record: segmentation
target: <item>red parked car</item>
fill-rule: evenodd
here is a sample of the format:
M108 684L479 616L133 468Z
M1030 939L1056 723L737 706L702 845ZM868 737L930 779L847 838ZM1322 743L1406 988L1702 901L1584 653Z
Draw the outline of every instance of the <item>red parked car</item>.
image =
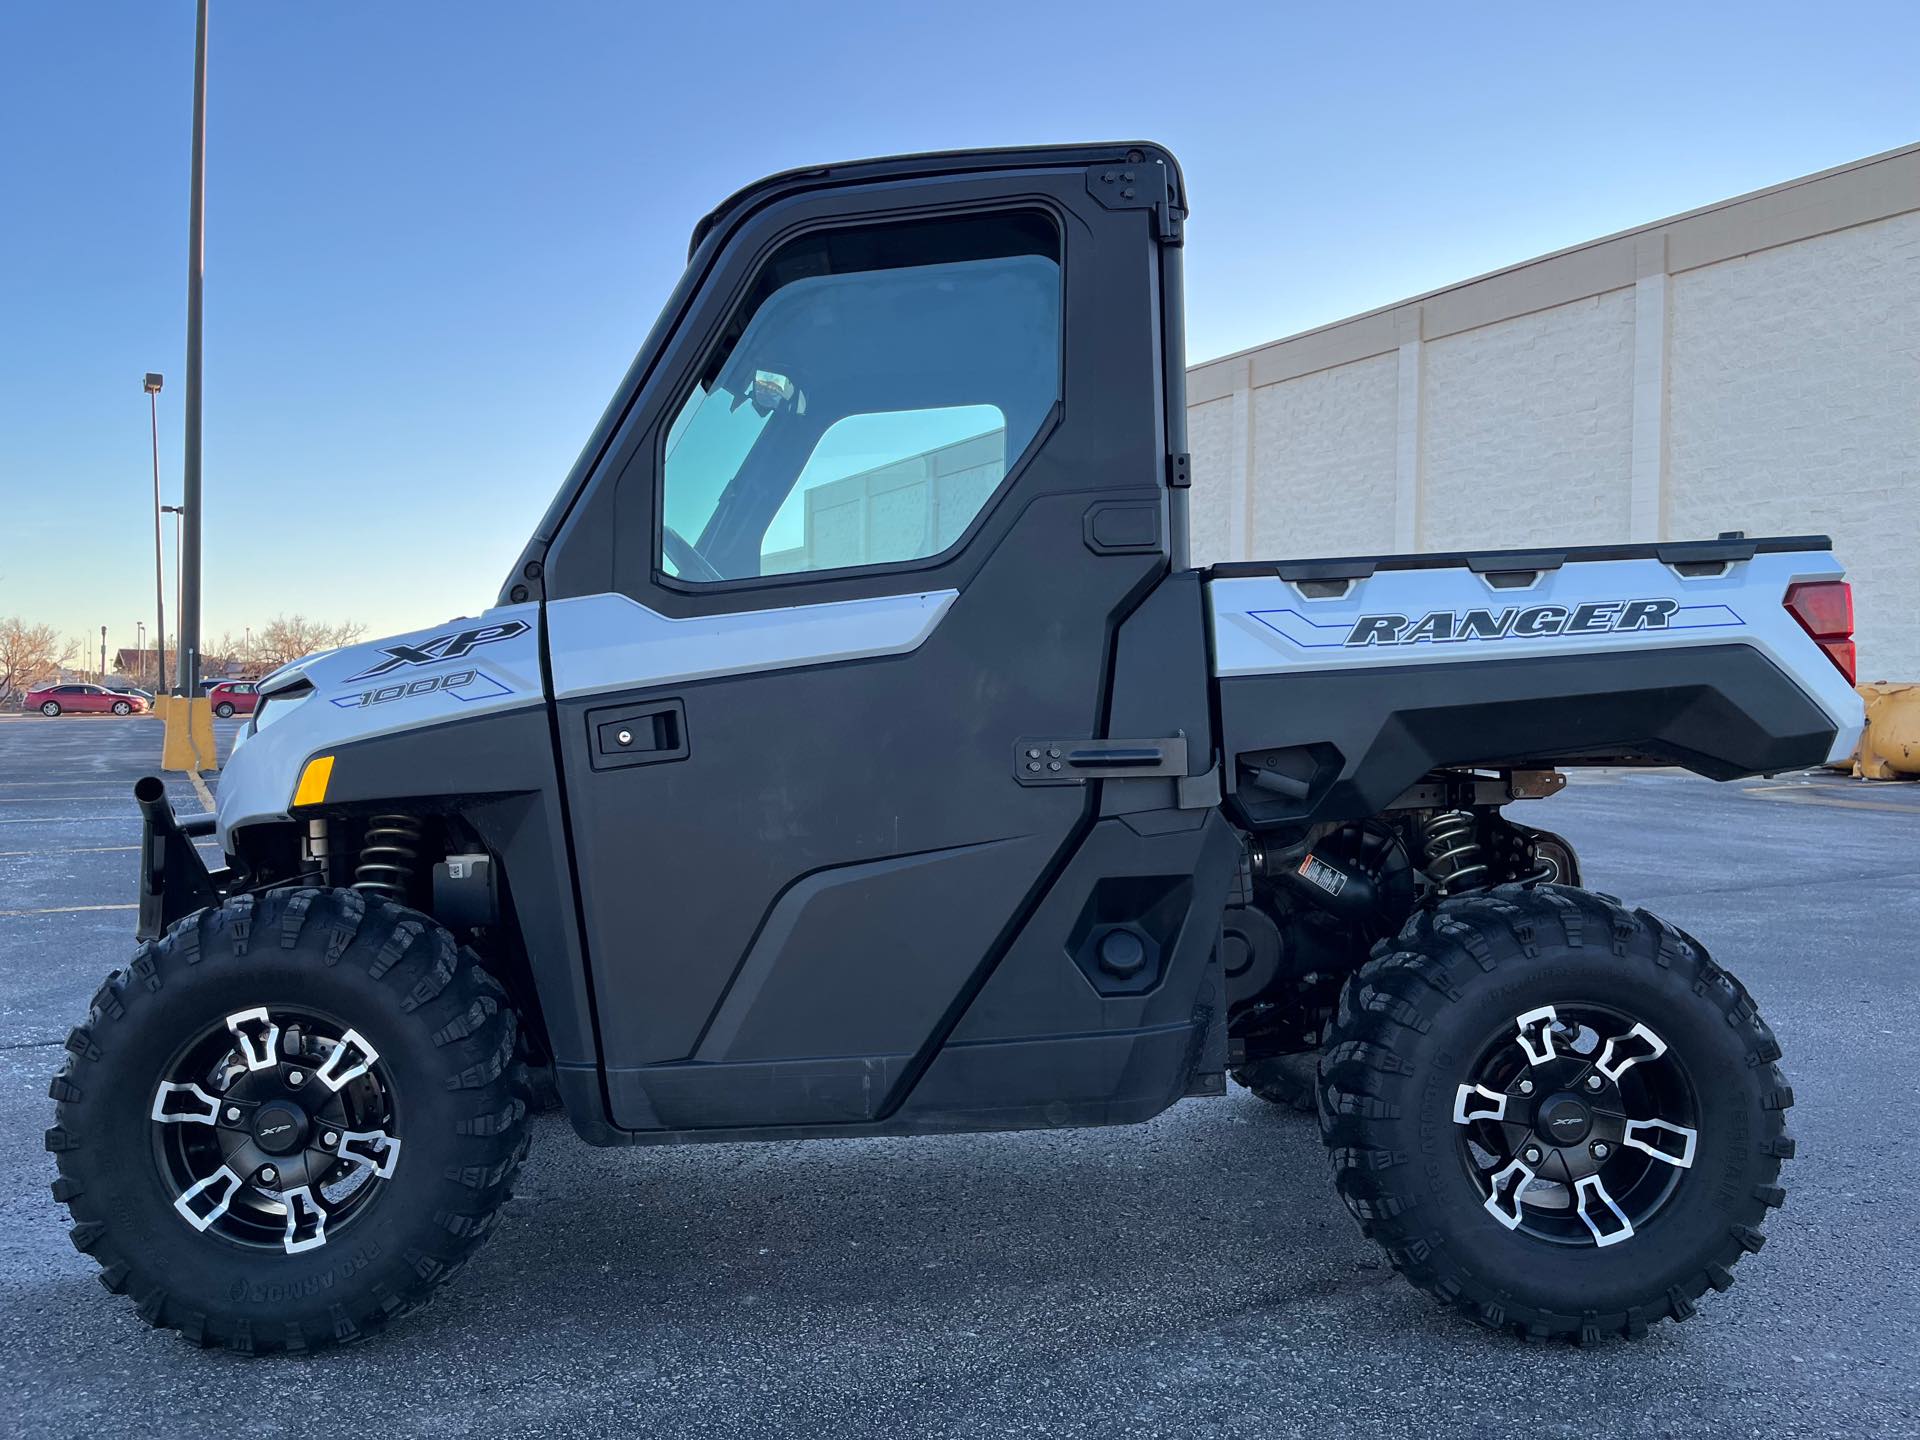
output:
M23 701L23 710L36 710L50 718L65 713L108 713L123 715L146 712L150 707L146 700L135 694L109 690L99 685L80 683L63 683L41 686L27 692Z
M256 683L251 681L235 681L216 684L207 691L214 715L222 719L251 714L257 704Z

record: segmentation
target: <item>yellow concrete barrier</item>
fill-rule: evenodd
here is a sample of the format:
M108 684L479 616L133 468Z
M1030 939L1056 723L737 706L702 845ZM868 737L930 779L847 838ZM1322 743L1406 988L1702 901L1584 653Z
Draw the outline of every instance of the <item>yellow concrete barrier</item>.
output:
M1851 768L1856 777L1884 780L1920 777L1920 684L1904 683L1861 684L1857 688L1865 702L1867 724Z
M163 769L195 774L219 769L210 700L203 698L155 696L155 708L164 725L161 765Z

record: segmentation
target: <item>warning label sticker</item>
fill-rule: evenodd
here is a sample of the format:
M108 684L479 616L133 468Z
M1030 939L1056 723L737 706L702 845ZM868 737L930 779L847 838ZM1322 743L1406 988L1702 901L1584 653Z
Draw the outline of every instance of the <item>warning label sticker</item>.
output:
M1338 895L1348 882L1348 877L1340 870L1308 853L1298 868L1298 873L1307 880L1330 895Z

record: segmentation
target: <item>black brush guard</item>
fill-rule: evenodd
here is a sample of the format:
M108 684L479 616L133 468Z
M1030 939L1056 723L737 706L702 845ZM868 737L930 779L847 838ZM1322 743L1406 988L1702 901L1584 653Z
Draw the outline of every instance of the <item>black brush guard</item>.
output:
M143 821L136 936L143 941L155 940L181 918L219 902L228 870L210 872L194 844L194 837L214 834L216 817L210 813L179 819L175 814L161 778L149 775L135 782L133 793Z

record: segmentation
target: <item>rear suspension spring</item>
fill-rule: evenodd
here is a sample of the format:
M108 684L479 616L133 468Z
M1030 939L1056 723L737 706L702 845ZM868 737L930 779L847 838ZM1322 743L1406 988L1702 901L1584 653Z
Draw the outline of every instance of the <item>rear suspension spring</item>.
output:
M1428 875L1444 894L1454 894L1485 878L1489 869L1479 837L1478 819L1468 810L1453 810L1434 815L1423 827L1423 845Z

